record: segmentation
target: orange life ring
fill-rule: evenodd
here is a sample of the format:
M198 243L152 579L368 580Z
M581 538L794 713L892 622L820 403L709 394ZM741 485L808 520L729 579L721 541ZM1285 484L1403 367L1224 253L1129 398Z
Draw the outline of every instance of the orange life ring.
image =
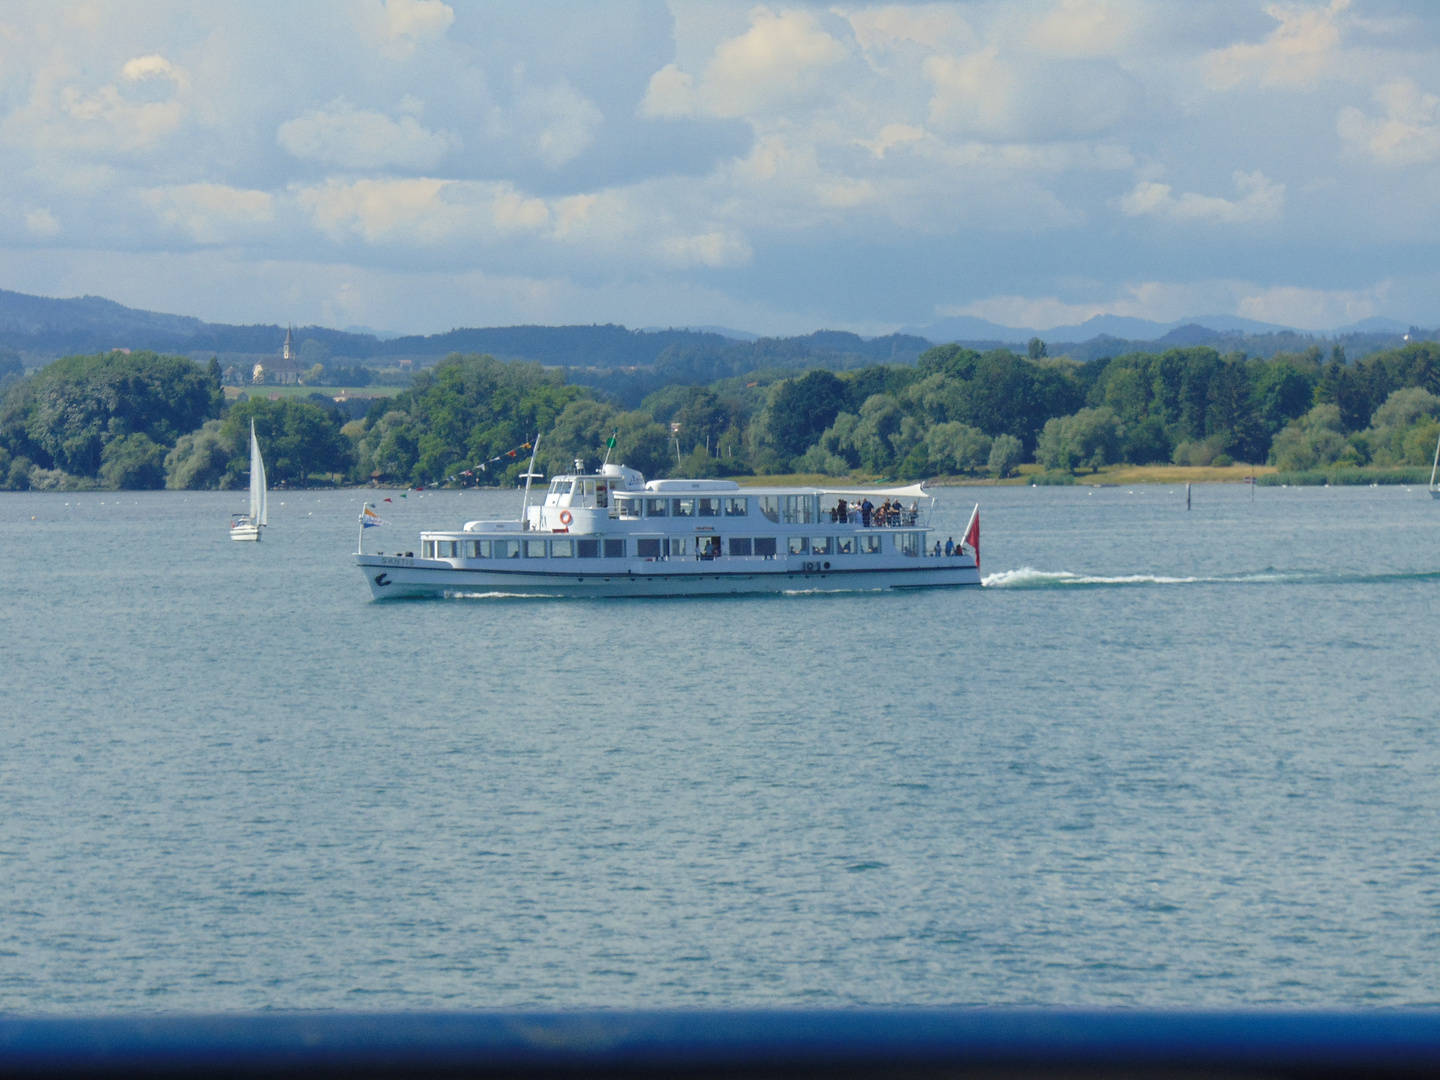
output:
M573 520L573 516L569 510L562 510L559 515L559 519L562 524L566 526L570 525Z

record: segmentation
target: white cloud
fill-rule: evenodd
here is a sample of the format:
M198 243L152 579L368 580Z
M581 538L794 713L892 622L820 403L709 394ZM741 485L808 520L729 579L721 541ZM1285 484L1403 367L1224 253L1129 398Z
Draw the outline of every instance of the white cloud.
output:
M650 118L671 118L689 115L694 112L694 81L692 75L680 71L675 63L666 65L651 76L645 96L639 108L639 115Z
M1381 313L1394 286L1387 280L1360 290L1328 290L1297 286L1266 286L1242 280L1219 279L1188 282L1153 281L1131 284L1101 300L1089 302L1070 302L1051 296L998 295L967 304L938 307L938 315L968 315L1015 327L1030 327L1044 331L1060 326L1075 325L1102 314L1127 316L1165 323L1202 315L1227 314L1313 331L1329 330Z
M373 244L390 243L432 247L478 240L496 240L508 234L533 232L548 223L550 215L544 200L522 196L510 182L479 182L420 178L353 181L331 180L322 185L296 188L297 201L310 215L317 228L337 240L356 235Z
M120 65L121 84L109 83L87 91L75 66L55 64L32 80L30 99L5 116L0 128L9 141L25 145L41 156L57 153L139 154L155 150L179 129L186 115L188 74L156 53L130 59ZM158 88L144 85L159 82Z
M1241 316L1311 330L1327 330L1378 314L1391 286L1387 281L1366 289L1356 290L1327 290L1293 286L1276 286L1260 289L1240 299L1235 312Z
M851 10L835 9L836 13L848 19L860 47L868 52L902 43L912 43L936 49L972 48L976 40L974 32L957 7L950 4L933 3L920 5L892 5Z
M518 104L519 116L526 129L531 150L547 167L556 168L575 159L592 144L604 119L603 114L592 102L572 88L568 83L561 81L547 88L533 88L523 91Z
M49 237L58 234L61 230L61 226L48 207L35 209L25 213L25 224L28 231L37 237Z
M1029 36L1029 43L1040 51L1052 56L1089 58L1118 55L1126 52L1143 13L1140 5L1132 0L1062 0L1038 23Z
M1351 0L1333 0L1325 7L1271 4L1264 10L1280 24L1262 43L1238 43L1210 53L1203 59L1207 83L1212 89L1229 90L1249 81L1264 86L1307 87L1314 85L1325 72L1340 41L1339 17Z
M1130 109L1134 91L1130 78L1112 64L1089 60L1039 59L1033 56L1004 54L998 44L994 44L962 56L934 55L924 61L921 72L934 89L929 104L929 125L937 130L1009 142L1081 137L1101 133L1113 127Z
M750 28L743 34L721 42L707 66L698 93L701 102L710 113L723 117L739 117L776 110L806 92L811 71L833 65L846 58L845 46L820 27L813 13L788 9L778 14L759 6L750 13Z
M1241 198L1233 200L1193 193L1174 196L1170 185L1152 181L1140 181L1133 191L1120 198L1120 207L1127 214L1133 216L1149 215L1183 221L1204 220L1230 224L1246 223L1277 218L1283 211L1285 199L1285 185L1271 181L1258 171L1249 174L1238 171L1233 174L1235 185L1243 193Z
M382 51L393 58L402 59L411 56L418 46L432 42L444 36L454 21L455 15L452 8L440 0L371 0L365 10L365 18L379 38Z
M243 190L223 185L204 183L152 189L144 195L161 221L184 230L198 243L214 243L241 237L258 225L269 223L274 217L274 200L269 193L257 190Z
M1352 155L1366 157L1385 165L1402 165L1429 162L1440 156L1440 96L1421 92L1413 80L1400 79L1379 88L1373 97L1385 110L1385 117L1372 118L1353 106L1342 110L1338 116L1337 129Z
M296 158L332 163L350 169L370 169L392 166L423 168L433 167L451 150L459 145L459 138L451 133L427 131L418 121L419 103L411 98L404 103L405 112L396 119L378 112L361 110L342 97L321 109L310 110L280 125L277 134L277 143Z

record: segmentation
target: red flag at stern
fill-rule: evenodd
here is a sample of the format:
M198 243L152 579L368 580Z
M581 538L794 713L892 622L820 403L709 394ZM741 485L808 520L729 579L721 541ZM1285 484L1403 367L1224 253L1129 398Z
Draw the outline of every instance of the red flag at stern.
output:
M974 555L977 571L980 566L980 529L979 508L977 503L969 520L963 542L965 546L970 547Z

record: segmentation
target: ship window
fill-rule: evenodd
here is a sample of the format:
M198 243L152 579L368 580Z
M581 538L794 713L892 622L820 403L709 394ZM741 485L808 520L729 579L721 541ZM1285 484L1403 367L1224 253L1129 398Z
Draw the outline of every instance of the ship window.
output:
M439 541L437 544L437 556L443 558L453 558L458 557L459 541Z
M430 540L422 541L422 558L434 558L435 542Z
M578 558L599 558L599 541L595 539L581 539L576 541Z
M596 487L596 502L595 504L597 508L606 508L608 505L607 498L608 488L606 484L602 482Z
M780 519L780 502L778 496L760 496L759 501L761 513L771 522L778 523Z
M904 556L916 557L920 554L921 534L914 532L895 533L895 543L897 551Z
M815 519L815 497L807 495L788 495L783 497L783 504L782 508L784 522L788 524L806 524L813 523Z
M717 517L721 515L721 500L718 498L698 498L697 516L708 517Z
M773 558L777 552L777 542L775 537L767 537L765 538L755 538L753 542L753 553L758 556L762 556Z
M636 542L636 552L638 558L657 559L661 557L661 540L657 538L639 538Z
M626 553L626 541L623 539L610 539L608 538L604 540L604 556L607 558L624 558Z
M860 552L863 554L877 554L881 552L881 543L882 537L878 534L865 534L857 537Z
M695 499L690 498L672 500L672 515L678 517L691 517L695 516Z
M520 542L516 540L494 540L492 544L493 558L518 558L520 554Z
M662 498L651 498L645 500L645 512L647 517L666 517L667 513L669 500Z
M748 515L748 499L744 497L726 497L724 501L724 516L729 517L743 517Z
M811 553L817 555L824 555L831 554L833 550L833 545L832 538L828 537L815 537L812 541Z
M568 479L564 480L552 480L550 487L550 493L557 495L570 493L572 481Z
M489 558L491 553L491 542L487 540L471 540L465 542L466 546L466 557L474 559L483 558Z
M524 556L527 558L546 558L546 541L542 539L527 539L523 542L524 546Z
M793 536L788 538L788 553L791 555L807 555L809 552L809 542L807 537L795 537Z
M842 536L835 538L835 554L840 555L850 555L856 553L855 537L851 536Z
M551 541L551 557L558 558L569 558L574 556L574 541L569 539L558 539Z
M641 515L641 502L637 499L617 497L616 504L618 511L618 516L622 519L638 519Z
M668 541L668 553L670 557L682 557L687 554L689 543L688 538L670 538Z
M728 544L728 551L730 556L748 556L752 554L752 540L749 538L744 538L730 537Z

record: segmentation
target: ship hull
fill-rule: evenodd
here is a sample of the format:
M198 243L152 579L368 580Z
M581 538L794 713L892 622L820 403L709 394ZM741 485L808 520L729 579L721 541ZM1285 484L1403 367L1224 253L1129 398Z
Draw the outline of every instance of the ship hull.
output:
M764 569L721 569L709 564L641 564L594 572L559 573L460 567L442 561L388 556L356 555L356 561L375 599L458 596L463 597L637 598L860 591L977 586L982 582L972 557L926 557L905 561L911 565L810 570L780 566Z

